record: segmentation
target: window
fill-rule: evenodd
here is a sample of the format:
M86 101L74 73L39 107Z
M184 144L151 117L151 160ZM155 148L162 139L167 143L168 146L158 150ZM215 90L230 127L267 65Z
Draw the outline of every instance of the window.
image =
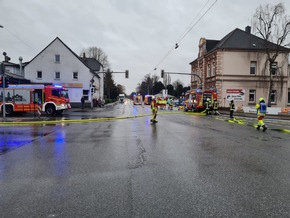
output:
M251 75L255 75L256 73L257 62L255 61L251 61L250 66L250 73Z
M37 71L36 79L37 78L38 79L42 79L42 71Z
M52 96L55 96L60 97L61 95L60 89L52 89Z
M60 63L60 56L61 55L57 54L55 56L55 63Z
M277 62L274 62L271 66L271 73L272 75L276 75L277 71Z
M208 64L207 71L207 77L211 77L211 66L212 65Z
M89 94L89 90L83 90L83 95L86 101L87 100L90 98L88 98Z
M55 72L55 79L58 80L60 79L60 72Z
M78 80L78 72L73 72L73 78L74 80Z
M276 90L272 90L271 95L271 103L276 103Z
M249 102L255 102L256 100L256 90L252 89L250 89L249 92Z
M212 65L212 76L215 76L216 75L215 68L215 62L213 62Z

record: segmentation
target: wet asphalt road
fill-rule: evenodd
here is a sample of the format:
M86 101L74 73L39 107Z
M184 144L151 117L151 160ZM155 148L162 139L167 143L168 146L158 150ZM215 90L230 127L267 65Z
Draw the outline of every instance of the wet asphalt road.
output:
M92 117L115 117L124 116L128 119L114 119L102 121L57 124L0 126L1 138L0 173L0 205L1 217L290 217L290 154L289 133L277 132L279 124L286 128L288 123L278 122L269 123L269 132L256 131L252 125L256 121L244 118L244 122L228 122L226 115L219 118L160 111L157 124L150 124L150 116L144 116L150 112L149 107L134 106L130 103L102 110L96 114L77 112L72 117L84 119Z

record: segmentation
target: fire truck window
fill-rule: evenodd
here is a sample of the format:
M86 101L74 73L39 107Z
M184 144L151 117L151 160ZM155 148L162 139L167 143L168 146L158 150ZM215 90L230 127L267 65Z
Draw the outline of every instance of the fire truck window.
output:
M69 98L68 95L68 90L61 90L61 95L65 98Z
M38 89L34 90L34 102L41 101L42 103L42 93L43 93L41 89Z
M52 91L52 96L55 96L60 97L60 90L59 89L55 89L53 90Z

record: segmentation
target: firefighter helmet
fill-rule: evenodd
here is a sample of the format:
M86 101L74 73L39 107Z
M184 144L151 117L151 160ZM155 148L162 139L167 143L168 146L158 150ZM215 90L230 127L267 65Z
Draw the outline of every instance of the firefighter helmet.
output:
M210 101L209 97L208 99L207 97L207 101Z
M260 99L259 97L259 102L264 101L264 98L262 96Z

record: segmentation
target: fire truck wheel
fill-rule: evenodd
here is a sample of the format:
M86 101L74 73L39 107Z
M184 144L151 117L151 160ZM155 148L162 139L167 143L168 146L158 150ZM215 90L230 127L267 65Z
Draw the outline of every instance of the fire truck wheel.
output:
M8 115L12 115L13 113L13 107L9 105L6 105L5 107L5 111L6 113L4 114Z
M46 107L45 111L47 115L54 115L55 113L55 107L53 105L50 105L46 106Z

